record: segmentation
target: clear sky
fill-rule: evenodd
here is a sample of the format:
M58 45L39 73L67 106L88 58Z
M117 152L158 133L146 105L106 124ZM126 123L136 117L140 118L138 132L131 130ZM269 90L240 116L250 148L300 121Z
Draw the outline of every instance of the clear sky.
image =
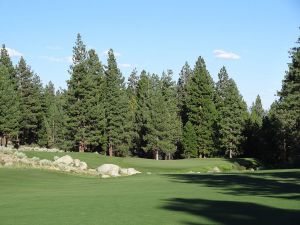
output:
M140 71L144 69L152 73L161 74L162 70L170 69L174 70L174 80L177 80L181 68L186 60L193 67L198 56L204 57L207 67L215 81L219 70L224 65L227 69L229 74L236 82L249 107L258 93L262 98L263 104L266 110L275 99L276 91L280 89L282 80L289 61L288 51L295 43L300 33L300 0L294 0L191 0L112 0L108 1L50 0L28 0L24 1L10 0L0 0L0 43L4 43L9 50L15 64L22 54L28 63L39 76L44 84L51 80L58 87L65 88L69 75L67 71L70 65L70 59L77 32L81 33L83 40L87 47L96 49L102 62L106 61L105 51L112 47L117 55L117 60L123 75L127 78L134 66Z

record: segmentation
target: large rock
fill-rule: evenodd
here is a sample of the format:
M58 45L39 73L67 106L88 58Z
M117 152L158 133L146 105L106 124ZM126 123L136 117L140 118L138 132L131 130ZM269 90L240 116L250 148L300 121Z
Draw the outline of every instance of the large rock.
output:
M112 164L105 164L101 165L101 166L97 168L97 172L102 175L108 175L113 177L120 176L120 174L119 173L121 168L119 166Z
M64 156L59 158L54 161L58 164L72 165L73 163L74 162L72 157L68 155L66 155Z
M82 161L80 161L79 165L79 169L82 170L87 170L88 168L87 163L86 163Z
M124 175L133 175L135 174L142 173L138 171L133 168L122 168L120 171L121 174Z

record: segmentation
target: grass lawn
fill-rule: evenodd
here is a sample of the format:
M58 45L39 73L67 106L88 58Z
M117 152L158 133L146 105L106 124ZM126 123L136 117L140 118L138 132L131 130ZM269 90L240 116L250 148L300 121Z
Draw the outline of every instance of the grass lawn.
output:
M148 224L163 225L168 224L172 225L179 224L193 225L200 224L244 225L275 224L299 224L300 218L300 170L291 170L263 171L247 173L199 174L142 174L129 177L124 177L104 179L68 174L59 172L35 169L7 168L0 168L0 225L97 225L101 224L114 225L123 224L136 225Z

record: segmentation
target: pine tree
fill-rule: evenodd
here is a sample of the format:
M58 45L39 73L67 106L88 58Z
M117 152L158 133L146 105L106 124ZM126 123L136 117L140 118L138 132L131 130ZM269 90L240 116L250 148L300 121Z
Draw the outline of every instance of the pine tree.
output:
M6 50L5 45L3 44L1 49L0 56L0 65L2 65L6 67L8 71L9 77L9 78L14 85L16 90L17 88L17 82L16 71L10 58L7 49Z
M195 65L192 76L188 84L187 89L187 99L188 119L193 125L195 129L197 136L197 156L200 157L206 155L210 155L214 148L214 130L213 126L215 122L216 112L215 106L213 101L214 95L214 86L213 81L206 68L205 62L202 57L199 57Z
M184 127L183 132L183 136L182 140L183 144L185 157L189 158L192 156L196 156L197 154L197 135L192 123L189 120Z
M101 150L105 149L106 142L105 129L106 120L105 117L105 91L104 70L102 65L96 52L93 49L88 51L87 68L88 83L89 90L86 97L86 104L87 110L86 114L87 120L86 118L87 124L87 142L90 150Z
M140 75L139 82L138 80L136 91L136 97L137 101L135 119L135 129L138 136L136 141L137 153L140 156L144 156L144 150L147 144L145 140L145 136L148 132L147 123L149 122L151 99L153 90L152 88L152 84L153 84L151 76L148 74L143 70Z
M262 105L261 99L259 95L256 98L255 102L252 105L250 109L250 119L252 124L256 124L259 127L263 126L262 125L264 115L264 111Z
M229 79L226 69L223 66L218 74L219 80L216 85L216 104L218 112L217 127L218 132L217 136L218 140L218 145L221 151L221 154L226 154L231 158L235 155L241 154L241 144L244 138L242 133L244 127L244 123L247 117L247 107L240 94L235 83L232 79Z
M86 118L85 114L88 109L84 106L85 100L86 95L89 88L88 86L89 82L87 80L87 55L86 48L82 41L80 33L79 35L78 33L75 45L73 48L73 64L70 68L70 73L71 77L68 82L67 101L66 107L67 114L68 138L68 144L70 149L77 148L79 152L85 151L87 147L87 135L86 128L87 130Z
M288 64L288 70L282 82L282 86L281 91L278 92L279 99L274 108L275 113L273 117L278 123L279 134L277 135L279 143L278 143L277 147L281 153L279 159L281 161L285 163L289 161L292 162L296 159L296 157L300 152L300 89L300 47L298 46L291 49L290 53L291 63ZM300 38L298 38L297 44L300 45Z
M20 110L21 114L20 123L20 140L22 144L34 144L38 143L38 133L41 128L43 115L41 99L41 91L42 86L38 76L32 72L30 68L26 63L22 56L19 62L17 68L18 89L20 97Z
M128 108L129 106L128 113L128 119L127 124L129 132L128 134L129 138L130 148L132 154L137 155L138 153L138 145L137 145L139 137L137 130L136 122L137 104L137 91L139 79L139 76L137 75L137 71L135 68L130 75L128 79L127 92L128 102L129 100Z
M112 49L110 49L108 53L107 68L105 72L105 78L106 84L105 95L106 93L105 101L106 131L108 147L108 152L110 156L119 153L123 155L128 149L128 144L124 143L127 135L125 131L125 124L127 117L127 111L128 101L126 97L126 92L124 83L124 79L120 71L117 66L116 60Z
M163 73L161 80L157 75L152 75L149 81L149 88L147 92L149 96L149 101L146 101L147 104L144 110L143 110L146 123L142 124L145 126L143 137L143 140L145 144L144 150L150 153L153 153L155 159L158 160L160 155L165 157L165 159L171 159L173 154L177 148L177 143L179 139L180 133L180 127L177 104L176 91L176 87L175 83L171 80L172 72L168 70L168 73Z
M183 125L185 125L188 119L187 112L186 100L187 98L187 86L190 79L192 75L192 70L187 62L186 62L184 66L182 68L179 77L177 85L178 89L177 91L178 93L178 106L180 113L181 120Z
M16 144L17 144L19 132L20 109L19 97L15 89L15 85L11 78L8 68L4 66L1 61L0 68L0 100L1 104L0 105L0 132L1 146L3 145L7 146L7 140L10 139Z
M176 84L172 80L173 71L169 70L168 69L167 73L163 73L161 80L162 86L162 93L164 101L161 103L165 105L166 111L163 117L165 121L164 131L165 133L163 139L165 146L162 150L165 155L165 159L171 159L173 155L177 149L177 145L179 141L181 134L181 129L180 118L178 108L178 100L176 96Z

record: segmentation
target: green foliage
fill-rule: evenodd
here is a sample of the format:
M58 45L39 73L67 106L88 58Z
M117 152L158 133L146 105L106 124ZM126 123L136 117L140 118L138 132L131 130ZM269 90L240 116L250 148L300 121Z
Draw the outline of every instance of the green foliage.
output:
M172 158L172 154L176 151L177 147L177 143L179 139L180 133L180 126L178 112L177 107L176 90L176 86L172 79L172 71L168 71L168 73L163 73L161 80L155 75L151 77L152 83L152 90L150 102L148 110L148 120L146 126L147 133L145 134L144 139L146 142L145 150L153 152L157 158L159 154L164 153L166 159Z
M18 94L15 88L14 84L11 80L9 71L1 62L0 67L0 134L8 137L13 139L17 139L19 133L20 111L20 103Z
M216 109L213 101L214 95L214 86L213 81L206 68L206 66L203 58L199 57L195 65L192 76L188 84L187 89L187 98L186 102L188 111L188 119L193 125L195 129L197 136L197 152L198 157L202 155L211 155L214 148L214 130L213 126L215 122L216 116Z
M34 144L38 143L39 136L39 132L42 126L43 115L42 106L42 86L38 76L32 72L30 68L26 63L22 56L19 62L17 68L18 89L20 97L20 112L21 116L20 121L20 138L21 144Z
M191 122L189 120L184 127L182 140L184 149L184 153L187 158L194 157L196 157L198 153L197 150L197 135L193 126Z
M241 154L241 144L244 138L243 135L244 124L247 117L247 107L240 94L235 83L232 79L229 79L226 69L223 67L218 75L219 79L216 85L216 104L218 112L217 127L217 135L218 145L221 151L222 155L226 154L231 158L232 156Z
M126 133L126 128L128 127L126 124L128 120L128 99L126 95L126 90L124 84L124 79L119 69L112 49L110 49L108 53L107 65L107 69L105 72L105 108L106 126L107 144L108 142L109 155L115 154L126 155L129 149L129 139Z
M250 115L245 124L244 134L246 138L246 139L244 143L244 154L248 156L261 158L262 154L261 148L262 142L261 144L262 132L262 127L265 114L264 110L263 110L260 96L258 94L255 101L252 105L250 109Z

